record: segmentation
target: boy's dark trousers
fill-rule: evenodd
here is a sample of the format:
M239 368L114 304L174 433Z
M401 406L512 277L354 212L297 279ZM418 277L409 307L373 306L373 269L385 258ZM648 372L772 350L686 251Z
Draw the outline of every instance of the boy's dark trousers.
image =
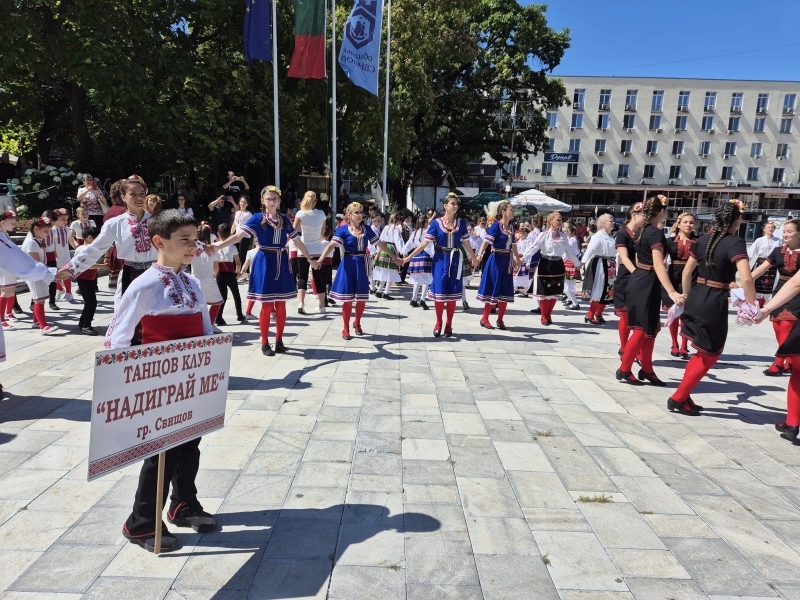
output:
M243 319L242 305L238 285L238 281L235 272L224 272L220 271L217 276L217 282L223 301L218 318L222 318L228 295L228 289L230 289L235 303L237 318Z
M82 279L78 278L77 284L83 299L84 306L80 317L79 324L79 328L91 327L97 306L96 283L96 279Z

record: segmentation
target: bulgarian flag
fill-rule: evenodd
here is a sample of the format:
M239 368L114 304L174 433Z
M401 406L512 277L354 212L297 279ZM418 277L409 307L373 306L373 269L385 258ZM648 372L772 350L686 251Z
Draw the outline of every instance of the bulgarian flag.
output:
M326 75L326 40L325 36L326 22L326 0L293 0L295 11L295 46L288 72L288 77L307 79L324 79Z

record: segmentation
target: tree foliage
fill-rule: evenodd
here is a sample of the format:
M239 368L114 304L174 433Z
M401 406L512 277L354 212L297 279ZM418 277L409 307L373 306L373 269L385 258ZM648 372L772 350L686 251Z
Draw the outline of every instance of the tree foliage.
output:
M162 175L209 179L230 169L248 174L253 184L273 179L272 67L264 62L247 67L241 46L244 0L9 0L0 4L4 32L0 44L0 143L45 156L56 146L81 169L114 178L134 171L149 179ZM544 108L564 102L563 84L546 76L559 62L570 41L568 31L556 32L547 26L544 5L519 6L516 0L393 0L390 112L390 179L399 183L420 161L437 161L462 173L468 160L488 152L500 162L508 159L510 135L496 126L493 116L504 97L531 100L539 113L531 128L515 136L514 152L520 154L541 149L545 141ZM293 48L293 6L286 0L277 0L281 170L286 180L305 170L323 170L329 161L331 130L331 81L292 80L284 77ZM379 98L351 85L339 70L338 99L338 165L364 183L380 179L383 141L383 70ZM337 6L339 41L351 5Z

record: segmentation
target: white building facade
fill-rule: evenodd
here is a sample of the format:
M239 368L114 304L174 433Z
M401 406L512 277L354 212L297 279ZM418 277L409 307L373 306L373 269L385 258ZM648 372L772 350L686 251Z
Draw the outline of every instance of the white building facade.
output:
M770 215L786 216L791 210L800 213L800 82L712 80L627 77L594 77L562 76L571 104L548 111L550 150L512 165L510 183L514 190L537 188L573 206L577 213L611 207L613 212L654 193L664 193L670 200L670 217L683 210L708 215L722 202L737 196L746 202L753 232L761 228L757 225Z

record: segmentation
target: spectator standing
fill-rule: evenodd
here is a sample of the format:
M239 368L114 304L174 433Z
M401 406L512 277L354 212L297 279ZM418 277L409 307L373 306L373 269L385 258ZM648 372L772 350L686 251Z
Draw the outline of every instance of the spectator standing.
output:
M25 156L20 156L17 161L16 170L16 174L17 178L22 178L26 171L33 168Z
M233 197L228 195L221 195L207 206L211 214L210 218L212 226L212 232L216 234L220 225L224 224L230 226L232 222L233 214L237 207Z
M179 192L177 199L177 210L181 213L186 214L190 216L194 216L194 212L191 206L191 203L183 192Z
M295 230L299 232L309 255L314 259L318 258L327 245L323 238L326 227L326 217L323 211L316 208L317 196L314 191L307 191L304 195L301 206L294 219L293 226ZM326 280L330 278L330 266L323 263L319 268L312 271L313 286L319 300L318 313L326 313ZM297 277L298 289L298 313L305 314L304 307L305 296L309 277L310 262L303 256L299 256L297 260L298 264L298 273Z
M7 180L15 179L16 175L16 168L10 164L10 158L8 153L4 152L0 154L0 183L5 184Z
M77 190L77 198L81 206L85 207L89 214L89 218L97 223L103 221L103 216L108 212L109 207L104 195L98 183L91 174L84 174L83 185Z
M237 233L240 227L248 222L253 213L249 210L249 197L243 194L240 198L238 204L238 208L233 218L233 225L231 230L231 234ZM238 253L241 265L245 263L252 241L250 237L245 237L238 242Z
M234 208L245 191L250 189L248 184L243 176L236 176L233 171L228 171L228 181L223 186L223 188L226 192L234 201Z

